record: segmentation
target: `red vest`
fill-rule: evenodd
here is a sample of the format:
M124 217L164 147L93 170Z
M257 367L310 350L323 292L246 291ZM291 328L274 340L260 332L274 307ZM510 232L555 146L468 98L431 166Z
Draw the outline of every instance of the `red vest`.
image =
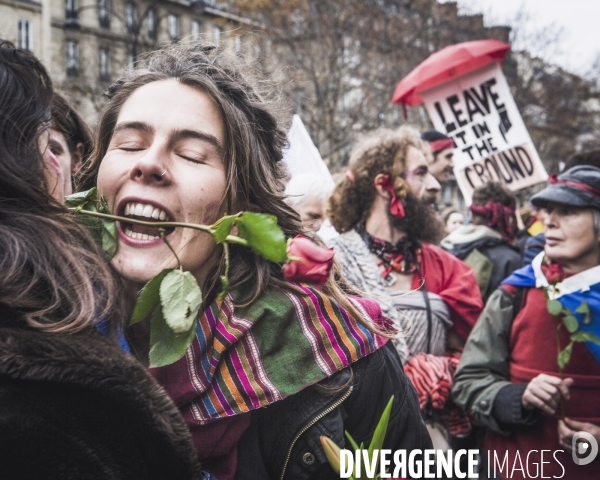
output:
M514 433L507 437L488 430L486 441L486 448L492 451L490 470L493 474L494 450L501 462L508 451L508 463L512 477L506 475L506 470L500 473L497 466L497 472L501 478L524 479L535 478L535 462L540 469L542 458L541 450L550 450L543 453L543 476L568 480L600 480L600 458L585 466L576 465L573 461L570 452L556 452L565 449L558 443L557 422L561 417L560 406L554 416L543 415L540 422L533 427L521 427ZM553 320L546 308L546 301L542 289L532 288L527 291L524 306L512 323L510 341L510 381L516 384L525 384L541 373L558 376L556 335ZM568 418L600 425L600 366L583 343L574 343L571 358L564 370L563 375L574 379L574 385L570 388L571 399L565 402L565 414ZM561 350L569 344L569 335L564 326L560 330L560 337ZM527 471L527 458L529 451L538 450L529 454L529 475ZM512 468L520 468L519 457L526 472ZM540 471L538 478L543 478Z

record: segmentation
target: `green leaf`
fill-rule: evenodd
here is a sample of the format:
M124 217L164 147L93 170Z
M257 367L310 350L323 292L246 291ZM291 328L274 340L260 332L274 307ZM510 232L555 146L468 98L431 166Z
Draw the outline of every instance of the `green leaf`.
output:
M565 349L560 352L559 353L557 359L557 363L560 369L564 369L565 365L570 361L570 359L574 342L572 340Z
M178 334L188 331L196 318L202 302L202 293L194 276L188 271L184 272L180 270L170 270L160 284L160 298L163 309L163 314L166 322L175 333Z
M283 263L287 257L287 243L283 232L277 224L277 219L273 215L244 212L235 222L238 227L240 236L248 241L249 247L257 254L270 261L278 263Z
M104 257L107 261L110 261L116 252L117 248L117 233L116 222L112 221L102 221L102 249Z
M345 435L347 439L352 447L353 450L359 450L359 447L351 435L346 431L345 430Z
M241 214L236 215L228 216L223 217L213 224L210 228L212 232L214 238L217 243L222 243L226 238L230 234L231 226L235 221Z
M105 198L104 196L101 196L99 201L98 212L107 214L111 214L110 208L109 208Z
M103 231L104 229L102 220L94 217L81 215L77 215L76 220L80 224L85 227L92 237L95 243L102 249L103 243ZM85 209L94 211L95 207L90 208Z
M89 203L95 204L98 199L97 192L97 188L93 187L92 189L85 191L76 193L65 197L65 205L70 208L79 207L83 208Z
M383 412L374 432L373 437L370 443L368 450L368 457L372 459L374 450L381 450L386 434L393 402L394 398L394 395L392 395L389 400ZM377 459L375 470L376 472L377 468L378 460Z
M172 269L165 269L160 273L149 281L142 289L139 294L130 324L132 325L141 321L148 317L160 304L159 288L163 279Z
M554 316L555 316L559 315L562 311L562 307L561 303L557 300L548 300L547 303L547 309L550 314Z
M562 321L568 331L571 333L575 332L578 328L579 325L577 319L571 314L572 315L563 316Z
M151 320L150 341L149 364L150 368L156 368L171 364L183 357L194 339L196 331L197 322L195 319L189 331L177 335L167 324L163 316L161 308L156 308L153 313Z
M582 302L578 308L576 309L576 313L580 313L584 316L583 321L584 324L590 324L592 319L591 314L588 303L586 302Z
M587 332L579 331L574 333L570 336L571 340L571 341L584 342L591 342L600 345L600 338L597 337L594 333L590 332Z
M587 302L582 302L578 308L576 309L576 313L580 313L586 315L584 314L589 314L590 312L589 306Z

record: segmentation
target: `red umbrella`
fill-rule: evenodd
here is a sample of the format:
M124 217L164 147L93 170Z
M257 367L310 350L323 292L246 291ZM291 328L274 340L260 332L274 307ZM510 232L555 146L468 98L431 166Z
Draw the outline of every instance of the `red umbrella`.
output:
M401 103L405 105L414 106L423 102L419 92L429 89L496 61L502 62L511 45L495 40L488 39L460 43L446 47L431 55L414 69L403 79L397 85L391 103Z

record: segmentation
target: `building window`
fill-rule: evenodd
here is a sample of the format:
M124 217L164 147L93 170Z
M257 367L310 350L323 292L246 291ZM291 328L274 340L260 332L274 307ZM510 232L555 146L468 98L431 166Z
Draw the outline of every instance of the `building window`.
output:
M191 31L192 39L197 42L200 38L200 34L201 28L200 22L196 20L192 21Z
M65 4L66 18L68 20L76 20L78 17L78 13L77 0L65 0Z
M99 48L99 65L100 79L104 81L108 81L110 76L109 65L109 52L107 48Z
M156 21L156 17L155 10L151 9L153 10L148 11L147 18L147 26L148 36L152 39L156 39L157 34Z
M106 28L110 28L109 10L110 8L109 4L109 0L98 0L98 7L99 23L101 27Z
M168 23L168 33L171 40L177 40L179 36L179 20L177 15L173 14L169 14L167 19Z
M128 2L125 6L125 17L127 29L131 32L133 32L135 26L136 18L136 8L135 4Z
M213 32L213 37L216 44L219 45L221 37L221 29L218 27L214 27Z
M79 58L78 45L76 41L71 40L67 40L66 44L67 50L66 68L68 76L78 76L79 72Z
M236 53L240 53L242 48L241 36L237 35L234 40L235 50Z
M32 26L30 21L26 20L18 20L18 47L25 50L32 50Z

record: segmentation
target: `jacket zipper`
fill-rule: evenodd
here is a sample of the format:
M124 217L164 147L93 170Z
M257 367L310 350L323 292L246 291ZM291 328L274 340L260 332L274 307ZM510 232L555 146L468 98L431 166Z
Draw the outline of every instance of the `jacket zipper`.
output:
M282 472L279 480L283 480L288 463L291 456L292 450L295 444L300 437L305 432L322 418L328 414L336 408L342 403L346 400L353 390L353 386L350 386L341 398L328 407L328 408L320 413L302 428L294 438L288 450Z

